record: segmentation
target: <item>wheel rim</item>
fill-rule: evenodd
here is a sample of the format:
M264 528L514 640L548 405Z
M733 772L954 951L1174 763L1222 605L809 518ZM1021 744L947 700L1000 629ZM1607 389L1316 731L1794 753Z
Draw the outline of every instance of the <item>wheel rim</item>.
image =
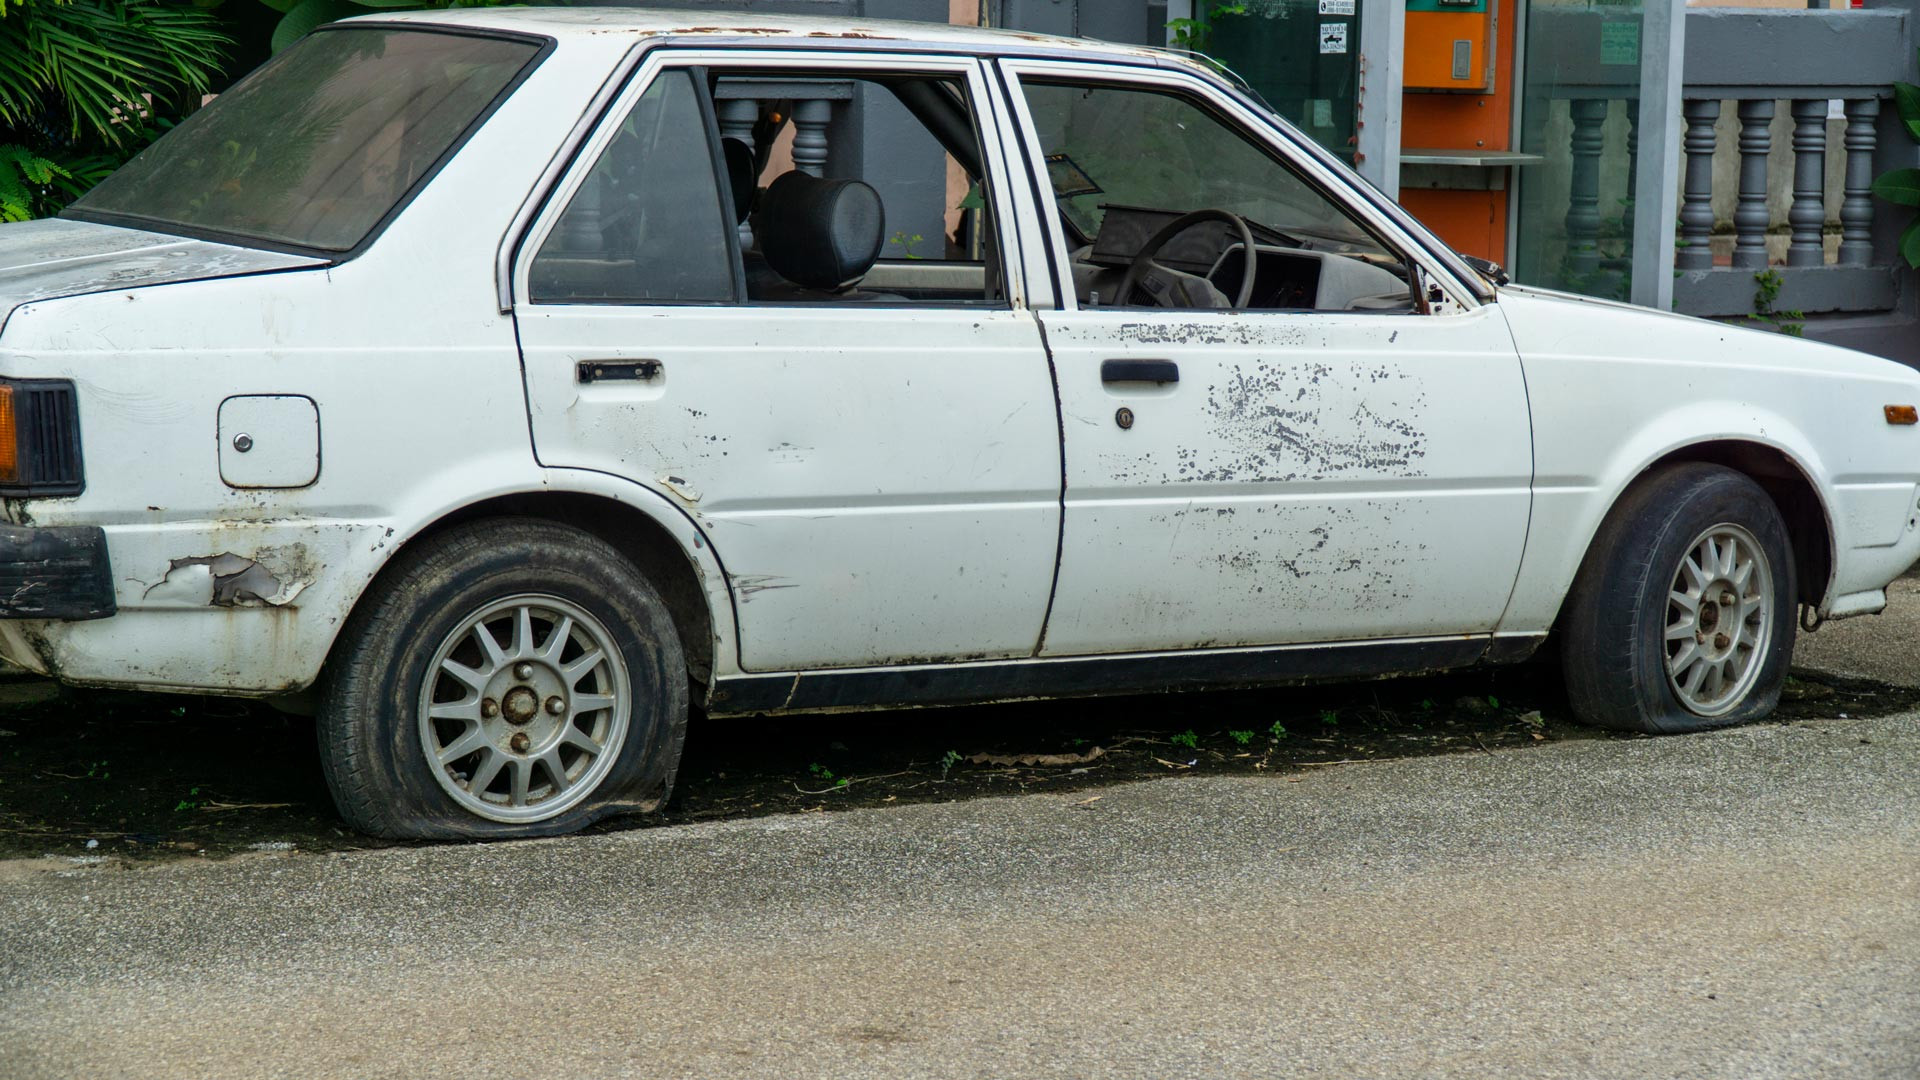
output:
M1723 522L1704 531L1690 544L1672 578L1663 637L1668 684L1683 707L1700 716L1717 716L1739 706L1759 678L1773 630L1774 601L1771 570L1766 553L1752 533L1739 525Z
M492 821L524 823L549 819L580 803L604 780L626 737L631 707L630 681L624 660L605 626L585 610L557 597L527 593L487 604L462 620L436 650L423 683L419 705L419 734L427 762L440 785L463 809Z

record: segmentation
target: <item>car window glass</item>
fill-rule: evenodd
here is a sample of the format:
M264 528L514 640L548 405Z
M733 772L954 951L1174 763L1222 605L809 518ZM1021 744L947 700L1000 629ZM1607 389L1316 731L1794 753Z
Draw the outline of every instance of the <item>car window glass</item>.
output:
M217 98L74 203L75 217L94 213L134 219L162 230L175 226L328 251L351 251L415 188L534 58L539 48L531 42L465 34L383 28L341 28L311 35Z
M1236 128L1187 97L1154 89L1095 84L1022 82L1072 256L1076 293L1081 303L1225 308L1238 293L1248 265L1239 231L1229 218L1197 222L1148 254L1172 273L1137 284L1127 297L1118 296L1127 269L1154 236L1183 214L1218 209L1245 221L1256 244L1256 271L1247 309L1409 312L1415 306L1405 263L1333 201ZM1178 299L1165 300L1169 283Z
M732 258L714 158L692 73L668 70L657 77L626 116L547 237L529 269L529 296L535 303L729 302L737 298Z
M749 301L763 303L862 303L927 306L1007 304L983 161L970 98L962 81L933 74L833 73L810 68L807 72L724 69L714 82L716 107L737 203Z

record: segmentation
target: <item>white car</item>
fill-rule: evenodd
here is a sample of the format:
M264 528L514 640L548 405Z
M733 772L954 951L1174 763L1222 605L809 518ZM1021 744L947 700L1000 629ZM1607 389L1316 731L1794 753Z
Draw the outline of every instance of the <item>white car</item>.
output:
M1168 52L969 29L584 8L433 11L339 22L279 55L54 219L0 228L0 653L67 683L259 697L316 711L325 772L347 821L377 835L445 837L550 834L667 798L689 718L1293 682L1517 662L1557 633L1575 714L1605 727L1671 733L1760 718L1778 701L1797 622L1879 611L1887 583L1920 557L1920 379L1901 365L1785 337L1496 283L1220 75Z

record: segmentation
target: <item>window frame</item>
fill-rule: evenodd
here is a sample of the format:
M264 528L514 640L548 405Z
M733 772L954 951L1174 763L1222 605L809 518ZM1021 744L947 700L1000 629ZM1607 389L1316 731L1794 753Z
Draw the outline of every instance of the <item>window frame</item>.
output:
M1000 249L1004 299L999 305L861 302L860 309L951 311L1006 311L1026 308L1023 250L1006 184L993 179L1011 175L996 123L998 115L983 60L971 55L929 52L852 52L830 49L660 45L645 49L608 82L619 89L597 96L585 122L592 130L577 142L515 242L510 245L512 264L501 299L503 313L519 306L541 309L683 307L751 309L815 309L832 307L831 303L754 300L746 295L743 283L734 301L650 300L644 303L534 302L529 287L530 265L633 106L665 70L691 71L698 82L710 150L717 164L716 180L727 222L734 218L710 84L711 77L788 70L821 78L841 74L857 79L862 72L943 75L963 83L968 95ZM745 279L737 229L729 229L728 245L736 276Z
M1481 305L1475 293L1445 274L1438 274L1416 253L1423 249L1392 219L1349 190L1355 180L1340 175L1309 154L1302 153L1278 126L1277 118L1255 112L1205 80L1185 72L1145 66L1046 59L1006 58L997 61L1019 142L1035 184L1042 185L1044 154L1023 83L1080 85L1170 95L1181 98L1225 125L1344 213L1407 266L1416 315L1431 315L1470 310ZM1061 310L1138 311L1147 309L1106 305L1083 309L1073 288L1072 264L1060 212L1049 187L1039 187L1037 212ZM1407 313L1359 311L1343 312L1255 311L1245 313L1307 317L1331 314L1404 318Z

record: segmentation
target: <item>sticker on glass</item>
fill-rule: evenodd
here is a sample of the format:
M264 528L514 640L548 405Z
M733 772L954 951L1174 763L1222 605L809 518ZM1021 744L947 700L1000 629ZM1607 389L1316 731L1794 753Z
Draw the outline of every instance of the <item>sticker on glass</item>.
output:
M1320 15L1352 16L1355 12L1355 0L1318 0L1318 10Z
M1344 54L1348 52L1348 39L1349 23L1321 23L1319 33L1319 54Z

